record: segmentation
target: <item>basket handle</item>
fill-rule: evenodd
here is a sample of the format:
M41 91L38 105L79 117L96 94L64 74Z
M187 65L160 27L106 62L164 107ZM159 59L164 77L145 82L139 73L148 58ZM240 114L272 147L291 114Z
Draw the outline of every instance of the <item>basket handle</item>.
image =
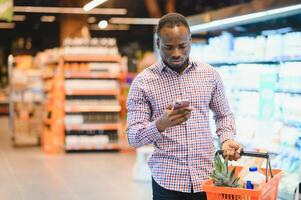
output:
M270 161L270 157L268 153L257 152L247 151L242 150L240 154L242 156L256 157L261 158L265 158L266 160L266 182L268 182L268 169L269 169L271 177L273 178L272 170ZM218 154L222 155L223 154L223 150L217 150L215 154L215 156L220 155Z

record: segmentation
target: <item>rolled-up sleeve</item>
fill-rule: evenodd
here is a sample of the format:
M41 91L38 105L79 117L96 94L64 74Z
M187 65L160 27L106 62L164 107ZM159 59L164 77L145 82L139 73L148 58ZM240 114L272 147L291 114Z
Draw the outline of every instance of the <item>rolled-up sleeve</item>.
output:
M126 132L129 145L136 148L144 145L152 143L161 137L161 135L156 126L156 121L151 121L151 116L152 112L150 103L145 91L144 86L143 80L138 76L133 82L130 89L127 99L127 127Z
M213 91L211 100L209 105L214 114L214 116L216 127L216 132L219 138L219 140L221 144L225 141L229 139L234 139L234 138L236 134L236 129L234 116L230 108L227 98L225 94L224 87L222 80L219 74L215 71L214 72L214 89Z

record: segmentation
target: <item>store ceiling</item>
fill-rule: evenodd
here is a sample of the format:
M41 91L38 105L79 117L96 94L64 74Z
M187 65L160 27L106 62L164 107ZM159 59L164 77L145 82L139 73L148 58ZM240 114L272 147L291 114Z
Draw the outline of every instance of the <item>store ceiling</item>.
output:
M33 43L36 50L42 50L46 48L52 48L60 45L60 24L66 15L58 14L32 13L15 12L15 29L0 29L0 44L13 48L20 38L29 38ZM148 49L152 44L152 40L154 27L149 25L130 25L129 30L125 31L102 31L97 28L97 23L101 20L108 20L115 15L98 15L90 14L86 16L87 21L90 19L89 25L92 37L114 37L119 38L120 43L129 43L137 41L140 43L141 48L145 48ZM207 11L241 3L249 2L252 0L174 0L176 3L176 11L181 13L186 16L189 16ZM108 1L97 7L100 8L123 8L127 9L127 14L118 17L146 18L151 17L145 5L145 0L106 0ZM14 0L14 6L55 7L74 7L81 8L90 0ZM164 5L167 0L153 0L157 2L163 14L164 14ZM41 21L43 16L54 16L54 18L47 18ZM241 32L242 29L236 27L235 31ZM91 24L91 16L95 21ZM294 24L294 19L290 21ZM286 21L284 21L285 26Z
M15 12L14 29L0 29L0 40L1 44L13 49L14 47L14 43L18 43L19 38L28 38L33 41L33 46L35 46L38 51L47 48L52 48L60 45L60 23L66 15L55 14ZM96 28L90 28L92 38L93 37L113 37L120 38L120 42L129 42L132 40L138 40L144 46L152 46L152 40L154 27L149 25L130 25L126 35L124 31L101 31L97 29L97 23L101 20L108 20L115 15L95 15L87 15L87 21L90 17L94 17L94 23L88 23L90 27L96 27ZM175 0L176 11L181 13L186 16L191 15L209 10L244 2L247 2L251 0ZM149 13L145 5L145 0L106 0L108 1L97 7L99 8L123 8L127 9L127 15L117 17L147 18L150 17ZM14 0L14 6L55 7L74 7L81 8L90 0ZM163 15L166 0L153 0L159 4ZM53 16L47 18L42 21L42 16Z

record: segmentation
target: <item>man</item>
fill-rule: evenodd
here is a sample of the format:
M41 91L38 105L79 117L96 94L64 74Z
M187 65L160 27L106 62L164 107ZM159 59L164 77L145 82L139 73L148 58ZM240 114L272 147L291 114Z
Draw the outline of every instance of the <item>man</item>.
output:
M127 135L129 144L134 147L138 147L148 144L154 144L154 151L148 163L153 177L153 200L181 200L185 199L194 200L206 199L205 193L201 192L201 183L206 180L213 169L214 156L215 150L209 124L209 109L213 111L221 147L224 151L224 156L228 156L231 161L239 158L242 149L241 145L234 141L235 131L235 126L233 114L230 110L225 94L221 78L215 70L209 65L192 61L189 57L191 42L190 29L184 16L176 13L170 13L160 19L157 29L157 46L162 60L146 69L136 77L131 86L127 101L128 119ZM179 99L188 99L191 106L175 110L172 109L172 103Z

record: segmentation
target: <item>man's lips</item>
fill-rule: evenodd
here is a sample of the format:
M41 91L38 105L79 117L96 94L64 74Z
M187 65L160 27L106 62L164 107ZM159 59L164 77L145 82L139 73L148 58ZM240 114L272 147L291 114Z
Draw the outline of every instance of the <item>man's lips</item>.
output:
M181 59L171 59L171 62L174 63L178 63L184 61Z

